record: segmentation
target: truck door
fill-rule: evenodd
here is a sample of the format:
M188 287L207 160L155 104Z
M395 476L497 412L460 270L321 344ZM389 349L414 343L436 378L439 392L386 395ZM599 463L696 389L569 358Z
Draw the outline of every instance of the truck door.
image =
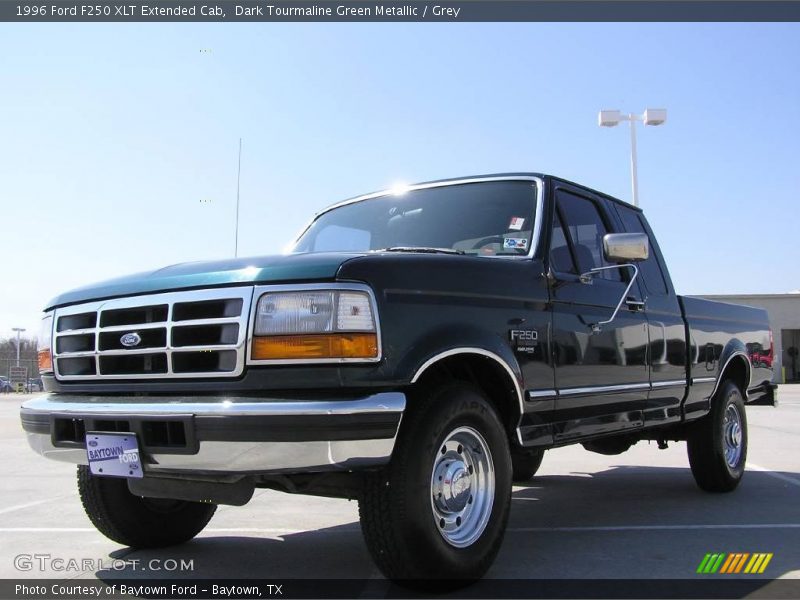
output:
M555 442L642 426L642 412L650 387L647 361L648 329L639 288L634 286L615 319L597 331L591 326L610 318L625 290L630 274L628 269L605 270L584 283L579 276L595 267L610 266L603 258L602 236L617 229L605 200L564 184L556 184L554 191L554 212L549 258L553 305L553 347L557 396L553 425Z
M647 234L649 239L650 257L638 264L640 271L639 280L640 288L645 296L645 310L649 325L649 338L648 361L650 372L651 389L644 413L645 421L648 425L677 421L681 419L681 405L687 386L685 326L680 307L656 240L643 214L634 208L615 203L614 207L626 232Z

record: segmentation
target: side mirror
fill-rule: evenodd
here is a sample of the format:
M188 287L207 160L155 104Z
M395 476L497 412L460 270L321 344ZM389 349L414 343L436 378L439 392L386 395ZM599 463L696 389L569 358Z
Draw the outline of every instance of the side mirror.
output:
M647 235L643 233L615 233L611 234L606 234L603 238L603 245L604 257L609 262L620 263L644 261L649 257L649 241Z

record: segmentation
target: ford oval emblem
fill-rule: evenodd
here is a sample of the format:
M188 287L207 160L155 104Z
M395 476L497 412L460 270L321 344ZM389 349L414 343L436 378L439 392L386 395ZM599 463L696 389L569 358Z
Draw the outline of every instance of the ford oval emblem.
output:
M120 342L124 347L128 348L132 348L138 346L141 342L141 338L139 334L134 332L130 332L132 333L127 333L121 336Z
M89 446L94 447L98 446L98 442L95 440L91 440L88 442Z

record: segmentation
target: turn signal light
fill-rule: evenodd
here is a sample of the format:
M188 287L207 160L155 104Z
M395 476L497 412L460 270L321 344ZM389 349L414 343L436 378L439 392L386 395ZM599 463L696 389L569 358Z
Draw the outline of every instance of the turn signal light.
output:
M252 360L308 359L373 359L378 357L378 342L376 333L338 333L334 334L286 335L255 337L252 343Z
M51 353L49 349L43 349L38 351L38 368L40 372L49 372L53 370L53 366Z

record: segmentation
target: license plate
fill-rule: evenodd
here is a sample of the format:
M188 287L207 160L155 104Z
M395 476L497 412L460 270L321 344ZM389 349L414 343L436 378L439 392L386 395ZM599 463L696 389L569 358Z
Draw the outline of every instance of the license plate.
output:
M90 471L93 475L132 478L143 478L143 473L137 439L134 433L119 433L87 432L86 437L86 447Z

